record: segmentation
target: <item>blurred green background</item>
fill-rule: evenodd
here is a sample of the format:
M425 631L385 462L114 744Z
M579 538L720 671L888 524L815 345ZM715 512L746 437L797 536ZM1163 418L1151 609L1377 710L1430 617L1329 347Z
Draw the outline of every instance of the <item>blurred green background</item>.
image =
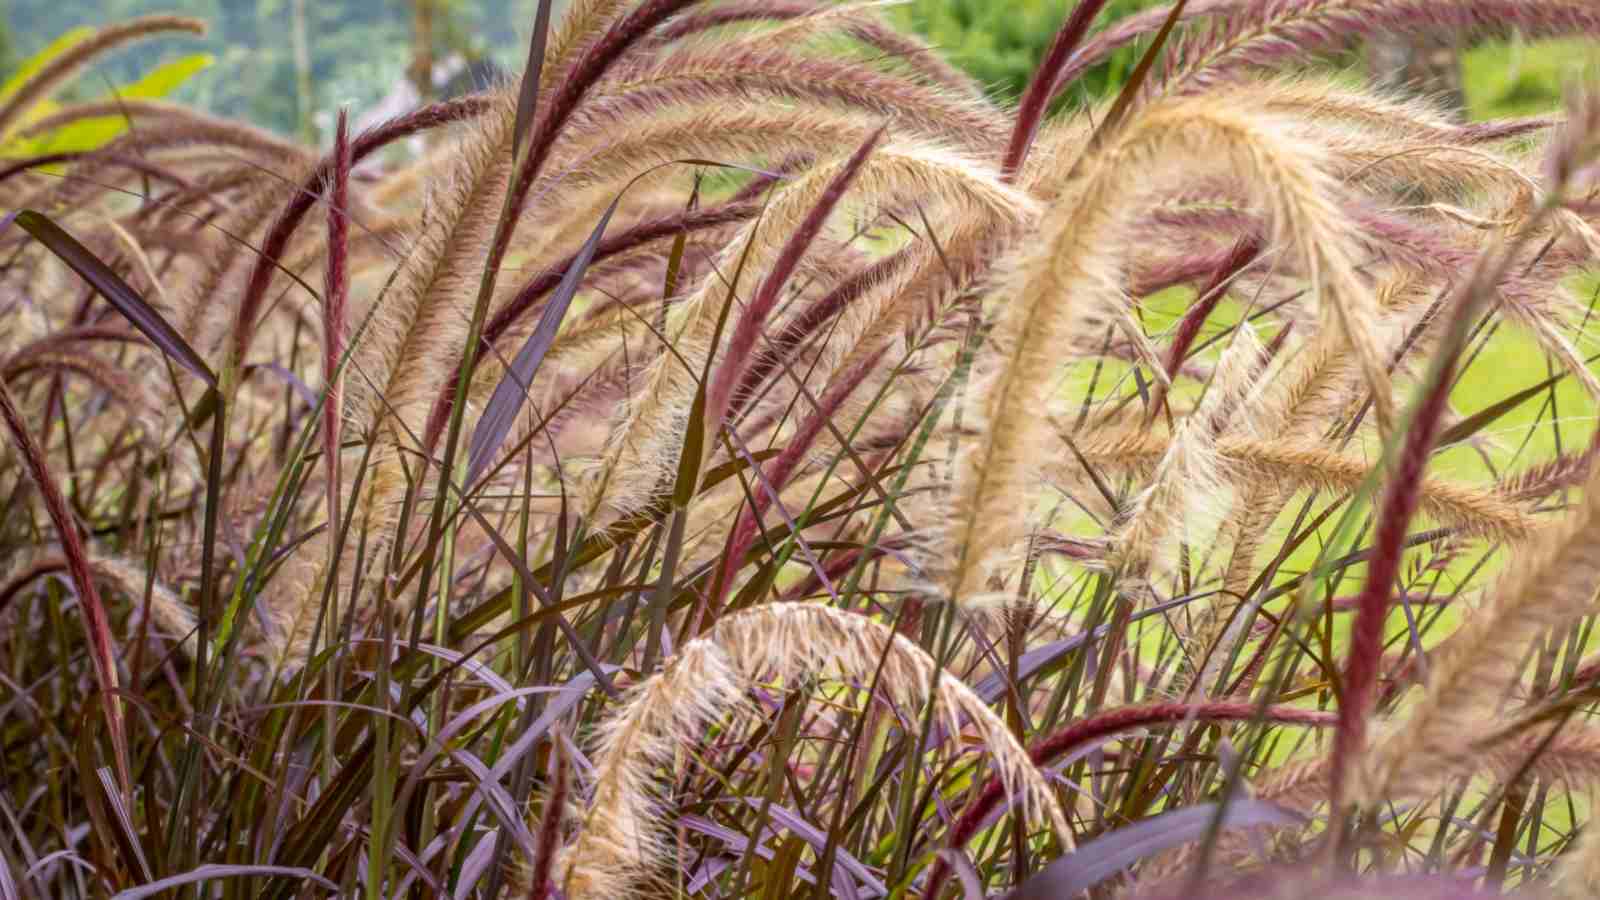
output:
M153 12L179 13L205 19L212 26L205 38L146 43L109 59L78 90L102 94L105 80L123 84L167 58L204 51L214 58L211 68L185 86L176 97L225 114L241 116L288 133L302 126L302 115L315 124L343 104L359 110L379 103L395 86L408 81L419 49L415 39L420 14L430 20L428 50L435 60L490 61L511 72L520 66L525 49L521 30L531 21L536 0L123 0L0 0L5 28L0 30L0 77L74 27L98 26ZM896 21L921 33L1000 96L1017 96L1070 6L1068 0L917 0L890 8ZM310 88L307 109L302 108L296 65L297 4L302 9ZM1120 79L1135 59L1126 51L1085 81L1094 91ZM1107 15L1119 16L1151 4L1151 0L1111 0Z
M176 12L211 22L211 33L199 39L172 39L140 45L110 58L78 83L77 91L98 96L108 84L125 84L161 62L202 52L212 57L208 68L184 84L175 97L224 114L243 117L287 133L324 125L339 106L368 110L410 83L421 51L438 63L491 63L515 71L525 51L521 36L537 0L129 0L0 0L0 78L62 33L154 12ZM924 35L1001 97L1017 96L1071 5L1070 0L915 0L889 8L893 18ZM1592 52L1578 41L1532 45L1496 41L1463 53L1464 88L1474 115L1517 114L1552 108L1559 99L1562 76ZM1096 94L1119 82L1137 58L1130 48L1088 76L1081 89ZM1106 16L1119 16L1152 5L1152 0L1111 0ZM457 77L482 83L486 70L480 66ZM297 35L304 40L304 72L297 65ZM425 45L416 39L419 29L427 34ZM1359 65L1359 56L1337 62Z

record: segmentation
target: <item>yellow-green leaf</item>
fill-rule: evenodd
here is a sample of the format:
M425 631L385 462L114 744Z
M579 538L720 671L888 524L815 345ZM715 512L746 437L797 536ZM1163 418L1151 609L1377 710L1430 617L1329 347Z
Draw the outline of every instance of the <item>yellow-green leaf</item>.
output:
M0 155L21 156L90 151L103 146L128 130L128 122L125 116L117 114L81 119L65 126L28 139L15 139L0 145ZM216 60L211 54L201 53L188 56L160 65L132 83L117 88L106 99L159 99L169 94L195 75L213 64ZM24 124L43 118L61 109L54 101L44 100L30 109L23 119Z
M208 53L198 53L162 64L132 83L117 89L116 94L126 99L159 99L165 97L195 75L214 64L216 58Z
M0 101L7 99L53 59L94 34L94 29L87 27L80 27L69 31L57 38L44 48L22 63L18 70L0 88Z
M103 146L127 130L127 119L121 116L97 116L76 121L71 124L51 131L27 142L24 155L36 155L71 152L87 152Z

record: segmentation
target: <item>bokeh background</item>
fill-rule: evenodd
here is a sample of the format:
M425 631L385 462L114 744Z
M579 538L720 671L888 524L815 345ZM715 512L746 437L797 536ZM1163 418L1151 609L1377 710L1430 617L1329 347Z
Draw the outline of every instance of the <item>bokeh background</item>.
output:
M172 98L311 138L326 131L334 110L345 104L357 113L403 102L408 91L447 93L483 84L495 71L515 71L526 51L522 40L537 0L0 0L0 76L7 76L65 32L154 12L175 12L207 19L212 29L204 38L144 43L109 60L75 87L80 94L102 94L110 84L129 84L160 64L189 59L193 72L172 89ZM1069 6L1071 0L914 0L896 5L891 13L917 30L1002 95L1018 94ZM1563 77L1594 54L1579 42L1524 45L1514 41L1486 44L1457 52L1461 92L1472 115L1531 113L1557 104ZM1135 60L1130 49L1087 81L1089 91L1116 85ZM1151 0L1112 0L1107 16L1119 16L1153 5ZM1373 48L1325 63L1365 71ZM1376 67L1389 77L1406 71L1390 56L1377 58ZM1418 58L1437 48L1410 48Z

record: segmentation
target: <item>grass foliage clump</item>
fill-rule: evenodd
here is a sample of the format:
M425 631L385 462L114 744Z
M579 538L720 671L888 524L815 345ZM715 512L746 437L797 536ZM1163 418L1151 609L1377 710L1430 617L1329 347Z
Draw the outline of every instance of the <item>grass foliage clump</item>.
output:
M1591 280L1600 258L1600 90L1574 83L1562 116L1464 123L1425 102L1371 92L1308 65L1380 32L1597 38L1593 0L1193 0L1106 22L1104 0L1079 0L1014 107L890 24L877 3L575 0L558 21L541 2L520 80L422 108L315 148L172 104L114 104L130 126L103 147L4 161L0 260L0 898L104 897L986 896L1593 896L1600 891L1600 841L1583 835L1600 769L1593 640L1600 561ZM0 97L0 138L108 115L110 100L34 110L105 50L199 24L156 16L102 29ZM1117 96L1075 107L1080 77L1130 47L1140 60ZM1469 390L1505 346L1544 362L1547 379ZM420 136L427 153L403 165L384 149Z

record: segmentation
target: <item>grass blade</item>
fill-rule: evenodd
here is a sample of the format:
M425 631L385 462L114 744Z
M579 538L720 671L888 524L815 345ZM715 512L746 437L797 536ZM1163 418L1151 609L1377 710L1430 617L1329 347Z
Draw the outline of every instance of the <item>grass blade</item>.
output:
M537 372L555 338L561 323L582 282L583 276L621 199L621 194L608 207L573 261L543 312L537 325L514 359L489 400L471 438L466 485L470 487L485 470L504 441L522 408Z
M519 92L513 137L513 159L520 156L521 143L535 119L541 87L541 78L545 59L552 2L548 0L540 0L531 34L527 62Z
M46 247L87 282L166 355L214 388L217 382L215 375L204 361L165 319L122 279L76 239L44 214L31 210L23 210L15 215L16 223Z
M1215 813L1216 803L1207 803L1165 813L1122 827L1082 844L1072 853L1057 860L1006 896L1006 900L1046 900L1076 896L1138 861L1197 839L1207 830ZM1290 825L1300 823L1298 817L1273 804L1242 797L1230 805L1223 827L1237 828L1270 825Z

